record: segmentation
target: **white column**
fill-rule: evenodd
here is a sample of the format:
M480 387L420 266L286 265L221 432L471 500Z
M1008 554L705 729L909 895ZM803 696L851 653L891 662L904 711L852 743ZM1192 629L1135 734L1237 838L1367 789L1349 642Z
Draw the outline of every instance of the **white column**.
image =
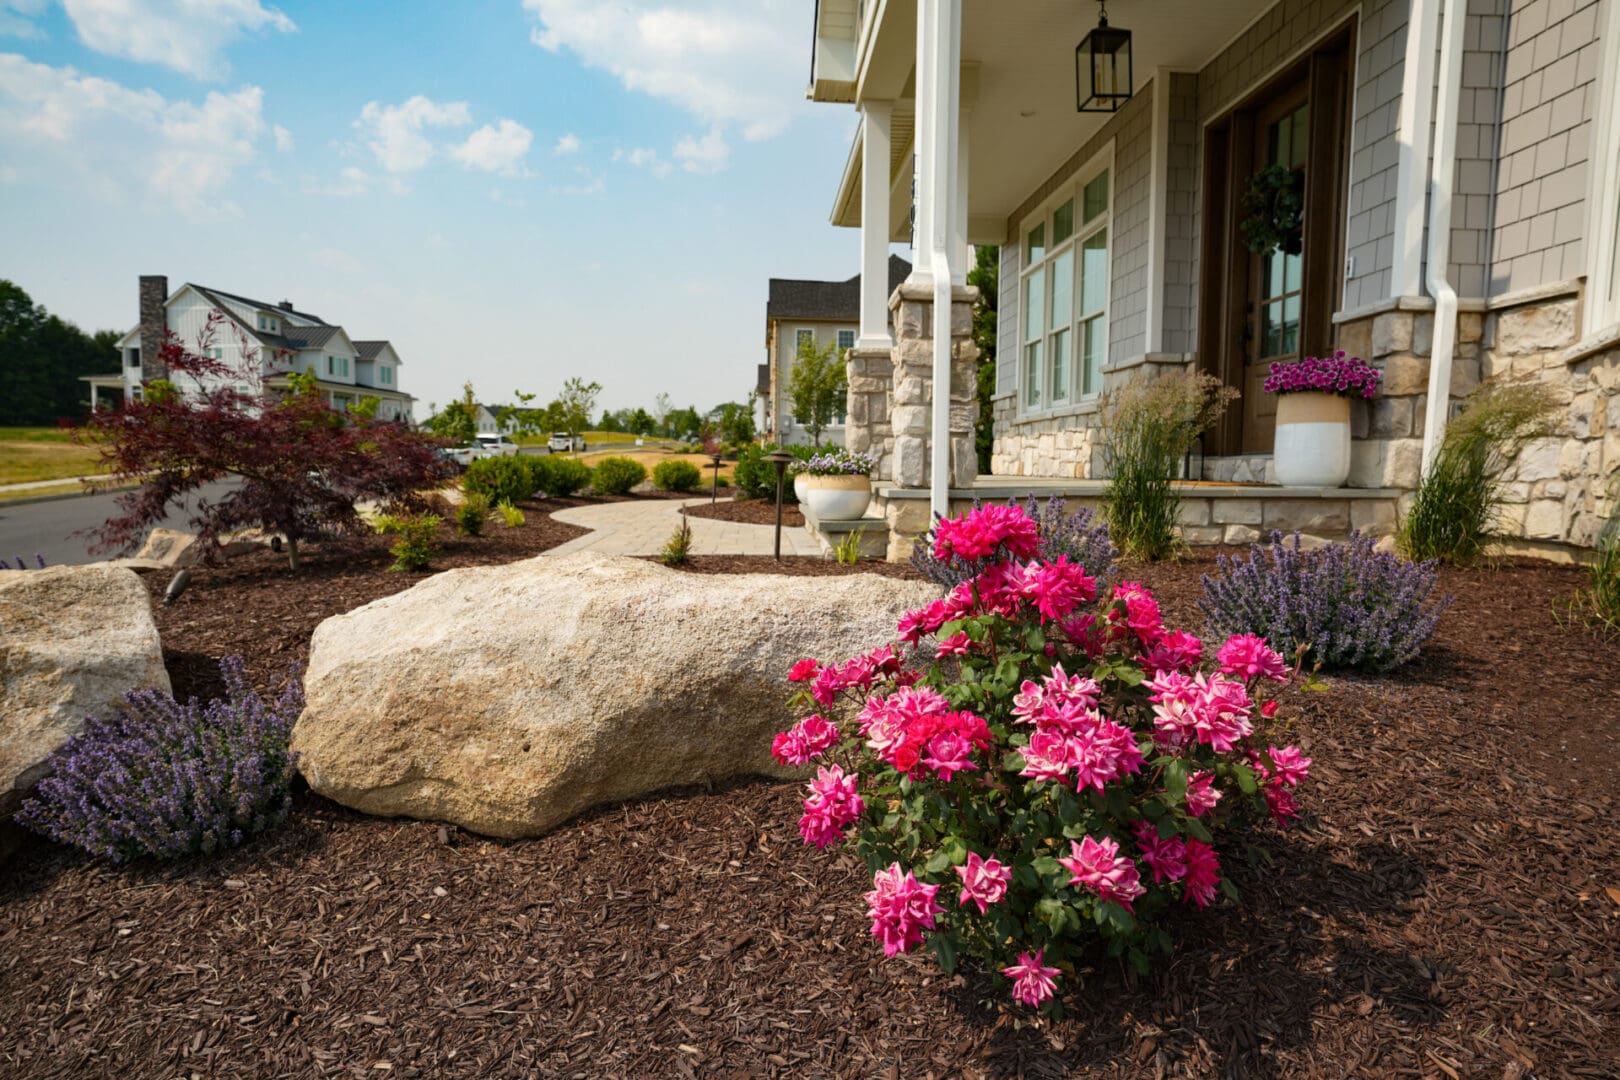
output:
M974 261L968 239L968 190L969 158L968 151L969 111L959 107L959 118L954 125L956 145L953 151L956 160L955 183L951 193L952 205L950 254L953 285L965 285L967 272L973 267Z
M860 107L862 122L861 259L860 325L857 346L863 348L887 348L894 344L888 329L888 260L890 229L890 168L892 103L887 101L866 101Z
M1166 220L1168 211L1170 96L1171 70L1162 67L1155 70L1152 82L1151 97L1150 180L1148 226L1148 292L1146 318L1146 353L1165 352L1165 297L1167 262Z

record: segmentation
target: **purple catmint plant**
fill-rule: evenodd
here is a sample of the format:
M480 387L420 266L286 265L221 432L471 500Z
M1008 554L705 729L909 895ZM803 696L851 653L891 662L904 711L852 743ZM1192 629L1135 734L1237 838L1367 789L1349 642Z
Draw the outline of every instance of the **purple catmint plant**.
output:
M17 813L16 822L51 839L121 863L140 856L168 858L238 846L248 836L280 824L290 811L295 758L288 748L291 729L303 707L302 681L294 667L278 699L268 701L249 686L242 660L229 656L220 663L227 696L202 706L195 699L182 706L169 694L147 690L127 694L125 707L109 717L88 719L82 731L55 754L54 769Z
M1039 539L1038 560L1049 562L1066 555L1069 561L1080 565L1097 580L1099 592L1105 592L1112 578L1117 551L1110 539L1107 524L1085 506L1069 514L1063 497L1053 496L1042 506L1031 493L1025 505L1025 514L1037 523ZM990 560L968 560L953 556L941 560L933 554L934 530L916 540L910 562L922 575L949 590L980 573ZM982 501L975 499L974 510L982 509Z
M1376 395L1382 376L1381 372L1360 358L1348 356L1342 349L1327 357L1305 357L1298 360L1273 362L1264 384L1265 392L1275 394L1317 392L1353 398L1371 398Z
M1321 667L1383 672L1414 659L1452 598L1433 598L1438 573L1434 561L1414 563L1376 549L1374 538L1353 532L1349 540L1304 551L1297 532L1290 543L1274 531L1266 544L1254 544L1247 559L1218 555L1219 573L1203 577L1205 595L1198 603L1215 635L1255 633L1288 655L1301 644L1309 646L1304 661Z
M20 571L30 568L21 555L18 555L14 567L3 558L0 558L0 570L16 569ZM46 561L41 554L36 553L35 560L38 569L46 569Z

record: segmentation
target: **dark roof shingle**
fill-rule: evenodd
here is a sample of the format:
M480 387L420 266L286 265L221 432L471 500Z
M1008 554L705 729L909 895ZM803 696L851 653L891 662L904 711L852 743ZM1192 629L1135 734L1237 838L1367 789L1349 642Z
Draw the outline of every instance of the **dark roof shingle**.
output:
M859 321L861 275L857 274L847 280L836 282L773 278L769 280L767 318L787 319L792 318L849 321ZM910 273L912 264L899 256L891 254L888 263L888 293L892 293Z

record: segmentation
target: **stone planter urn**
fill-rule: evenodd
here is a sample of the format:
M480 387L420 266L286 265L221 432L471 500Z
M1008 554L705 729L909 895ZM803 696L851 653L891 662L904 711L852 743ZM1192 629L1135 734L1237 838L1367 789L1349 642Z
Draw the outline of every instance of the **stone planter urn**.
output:
M802 506L806 501L806 493L807 489L806 485L810 477L803 473L797 473L792 479L793 491L796 499Z
M1277 407L1274 458L1278 482L1285 486L1316 487L1344 487L1349 475L1351 458L1350 398L1312 390L1279 394Z
M795 479L795 491L800 494L801 502L815 519L827 521L848 521L863 517L872 497L871 478L860 475L827 475L821 476L801 475Z

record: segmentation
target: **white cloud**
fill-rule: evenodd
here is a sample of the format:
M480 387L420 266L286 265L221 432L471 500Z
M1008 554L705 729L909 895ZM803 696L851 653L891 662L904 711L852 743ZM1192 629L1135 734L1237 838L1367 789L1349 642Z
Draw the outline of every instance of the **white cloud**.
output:
M238 170L257 156L257 145L267 130L262 114L263 94L259 87L247 86L231 93L210 92L200 103L167 99L151 89L136 91L109 80L81 75L71 67L53 68L13 54L0 54L0 145L27 148L13 160L19 172L41 177L74 176L102 198L122 200L130 182L144 185L146 195L196 220L231 216L241 212L228 193Z
M362 169L351 165L341 169L335 182L329 183L307 183L305 190L310 193L338 197L353 197L369 193L373 179Z
M581 148L581 140L574 133L566 133L557 140L553 152L560 156L573 154Z
M43 12L47 0L0 0L0 36L12 36L27 39L39 39L45 36L43 32L32 20Z
M528 128L510 119L502 119L495 125L484 125L473 132L465 142L449 149L450 156L469 168L506 175L522 175L522 160L529 151L533 136Z
M275 8L266 8L257 0L61 0L83 43L96 51L136 61L157 63L197 78L220 79L230 70L222 54L225 48L243 34L268 29L288 33L297 29L292 20Z
M277 151L288 152L294 147L294 138L290 130L278 124L273 126L272 131Z
M530 39L550 52L571 51L587 65L610 71L627 87L673 103L709 124L740 128L746 139L768 138L785 130L796 101L802 101L807 48L802 4L789 0L764 0L744 6L727 0L624 0L611 4L593 0L524 0L524 7L537 18Z
M700 138L688 135L678 140L673 149L673 156L686 171L705 174L715 173L725 168L729 161L730 148L719 129L714 128Z
M465 102L436 103L418 94L399 105L384 106L374 101L365 105L355 126L363 131L366 143L384 169L390 172L407 172L422 169L434 155L433 143L421 133L425 127L443 126L460 127L472 122L469 107Z
M638 168L646 169L656 176L661 177L667 176L671 172L673 167L669 162L662 159L654 148L638 147L629 150L617 149L611 154L614 162L622 161Z

